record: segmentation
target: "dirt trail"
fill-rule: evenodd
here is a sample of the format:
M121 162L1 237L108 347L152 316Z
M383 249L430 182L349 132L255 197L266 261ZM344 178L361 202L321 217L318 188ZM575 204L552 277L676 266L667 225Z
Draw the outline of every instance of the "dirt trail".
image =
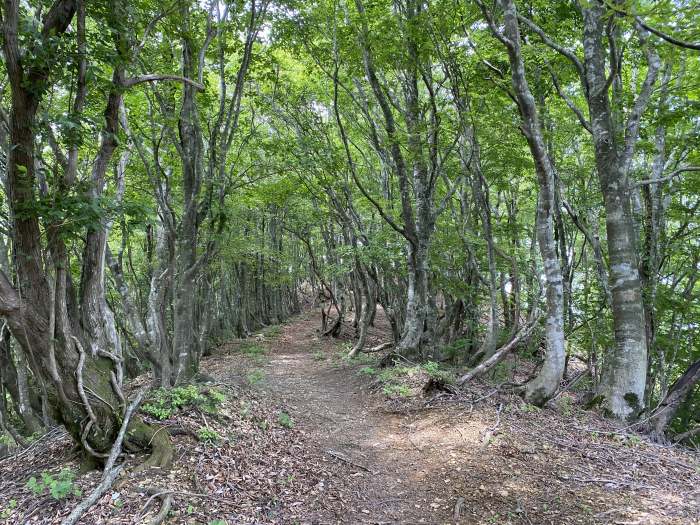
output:
M588 523L700 523L697 465L692 458L645 443L618 443L614 430L603 443L598 433L586 431L586 426L599 428L606 423L587 411L562 414L551 410L533 411L516 398L490 397L491 386L472 395L472 399L489 398L476 404L457 403L434 410L391 411L375 392L370 391L371 380L358 372L362 366L339 359L340 343L318 334L318 316L310 310L286 325L270 344L264 388L287 406L299 429L318 447L315 454L345 465L348 475L340 489L343 510L332 522L385 524L508 523L539 524ZM308 523L328 523L324 518Z
M144 457L127 455L124 476L83 518L84 525L130 525L150 522L162 507L146 494L171 492L173 501L167 525L199 525L221 523L232 525L441 524L539 524L700 525L700 457L686 449L657 445L580 407L572 396L550 409L536 409L515 396L500 394L488 380L472 384L458 394L429 399L418 394L426 369L404 368L398 384L417 396L386 396L361 369L368 364L366 358L348 363L341 341L317 335L318 313L309 309L282 326L268 328L261 339L231 340L202 362L201 394L218 392L221 405L211 412L191 403L175 410L159 423L172 431L177 460L170 470L137 471ZM31 490L28 480L77 470L80 458L68 433L57 427L24 450L0 460L0 524L58 525L78 503L77 495L55 500L46 490ZM101 474L95 471L75 479L75 487L87 495L99 482ZM388 329L380 315L370 343L386 340ZM151 381L145 373L132 387ZM351 340L351 329L343 332Z
M348 523L445 523L452 514L452 504L441 497L442 487L422 483L427 471L436 467L434 446L440 446L444 456L444 443L433 442L419 443L409 435L415 430L415 418L387 414L374 405L367 389L367 378L358 374L358 367L337 362L338 347L330 340L319 337L317 317L307 314L290 326L285 326L282 334L276 340L266 367L268 388L288 405L292 415L304 431L311 435L321 452L333 460L345 463L352 472L354 491L349 514L342 518ZM431 437L440 440L440 432Z

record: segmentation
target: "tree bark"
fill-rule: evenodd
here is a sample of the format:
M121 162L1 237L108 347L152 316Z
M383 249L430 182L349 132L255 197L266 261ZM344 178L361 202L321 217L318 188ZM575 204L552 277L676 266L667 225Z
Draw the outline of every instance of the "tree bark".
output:
M647 346L645 338L646 333L636 246L636 236L630 200L630 189L623 165L624 161L616 127L614 123L609 98L609 84L605 74L605 49L603 39L606 16L604 5L593 3L584 9L584 35L585 77L587 81L587 99L591 123L597 172L606 210L606 226L611 285L613 320L615 339L614 347L605 360L599 392L602 397L602 406L613 416L624 419L634 419L643 408L647 369Z
M547 308L546 331L547 349L543 365L537 376L526 385L524 396L529 403L542 405L557 392L564 372L566 351L563 324L564 320L563 283L560 261L556 251L553 221L555 173L546 146L534 96L532 94L526 76L525 66L520 47L520 32L516 8L513 0L500 0L504 13L504 34L499 32L490 14L484 11L492 31L505 46L508 52L511 69L512 83L519 106L522 122L522 128L533 158L538 179L539 191L537 218L537 238L545 271Z

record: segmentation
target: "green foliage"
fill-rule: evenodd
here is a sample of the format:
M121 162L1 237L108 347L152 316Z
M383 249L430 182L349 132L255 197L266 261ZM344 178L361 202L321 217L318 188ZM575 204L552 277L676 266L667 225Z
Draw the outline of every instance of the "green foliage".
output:
M408 397L411 395L411 391L409 387L402 384L397 384L392 383L384 385L382 391L385 395L389 397Z
M282 330L282 326L280 325L274 325L266 327L263 331L263 335L264 333L265 337L274 338L281 334Z
M75 474L71 469L62 469L56 476L46 471L41 473L41 478L39 481L36 477L32 477L26 482L26 487L36 495L41 495L48 491L52 498L56 500L64 499L70 496L81 496L81 489L74 484Z
M226 398L225 394L218 390L207 386L189 385L170 389L165 389L161 388L154 391L150 396L148 402L142 405L141 411L159 420L167 419L171 417L180 410L189 407L198 409L208 413L215 413Z
M255 369L246 374L246 379L249 385L254 386L259 385L265 379L265 374L263 370L259 369Z
M319 351L314 352L312 355L312 359L314 359L316 361L322 361L326 359L327 357L325 353L319 350Z
M228 525L228 523L226 520L217 519L209 521L207 525Z
M461 356L465 354L465 349L469 348L472 343L472 339L463 337L455 340L451 343L447 345L442 348L442 353L446 356L451 360L455 360Z
M208 427L200 427L197 432L197 436L200 441L210 443L216 443L220 441L221 437L219 433L212 429Z
M452 384L455 380L453 373L449 371L442 368L439 363L432 361L428 361L421 365L422 369L432 378L438 381L442 382L446 384Z
M15 445L14 439L8 434L3 432L4 433L0 433L0 445L5 445L3 446L11 447Z
M571 416L573 412L573 408L574 400L571 396L566 395L562 395L559 400L558 406L562 414L566 416Z
M17 508L18 504L16 499L10 499L6 506L0 510L0 519L9 519L16 508Z
M418 381L418 385L422 387L426 375L431 378L442 383L449 384L454 383L454 376L452 372L441 367L439 363L432 361L428 361L422 364L410 366L396 366L383 369L380 371L373 367L363 367L359 372L365 375L377 377L382 389L383 394L389 397L409 397L416 394L416 381Z
M537 413L541 412L541 408L531 404L525 403L521 405L520 410L524 413Z
M283 411L278 414L277 422L282 426L282 427L290 429L294 427L294 422L290 415Z
M245 355L256 357L265 355L267 349L255 342L251 342L245 341L247 342L242 343L240 349Z

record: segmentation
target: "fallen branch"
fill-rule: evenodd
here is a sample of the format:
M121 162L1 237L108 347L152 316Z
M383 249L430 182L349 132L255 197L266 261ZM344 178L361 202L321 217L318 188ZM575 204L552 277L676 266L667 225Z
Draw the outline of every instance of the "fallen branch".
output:
M377 473L365 466L354 462L351 460L345 457L341 454L329 449L330 450L325 450L327 454L337 459L355 467L365 471L376 475Z
M572 388L588 375L590 374L590 369L588 368L579 372L563 387L550 399L550 402L554 400L564 393Z
M123 467L121 465L114 467L115 463L121 451L123 441L131 418L134 412L142 401L146 393L147 389L140 390L134 400L127 408L124 415L122 424L105 465L103 475L100 484L84 499L77 506L66 519L62 521L61 525L74 525L95 503L101 496L105 494L114 483Z
M528 338L540 320L541 314L538 314L533 321L524 327L505 345L500 348L489 358L465 374L459 379L458 384L462 385L475 378L487 372L495 366L513 350L517 347L520 342Z
M699 434L700 434L700 425L699 425L690 430L673 436L672 439L674 442L678 443L691 438Z
M361 352L366 353L375 353L383 351L394 346L394 342L387 342L380 344L367 350L364 350Z

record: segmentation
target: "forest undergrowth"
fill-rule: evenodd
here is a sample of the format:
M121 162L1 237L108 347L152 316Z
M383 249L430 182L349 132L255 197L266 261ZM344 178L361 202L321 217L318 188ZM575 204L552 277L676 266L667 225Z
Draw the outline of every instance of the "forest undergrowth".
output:
M380 369L377 357L367 353L352 361L345 358L348 342L318 335L317 312L309 309L286 324L269 327L252 339L229 341L203 362L197 383L167 391L154 390L141 407L142 414L171 434L176 450L172 470L153 469L138 472L141 457L128 456L126 473L79 521L84 524L182 523L194 524L453 523L654 523L685 524L697 522L700 475L699 455L685 448L655 444L633 430L582 408L575 393L565 392L543 409L528 405L517 396L499 391L498 385L508 379L508 361L494 373L461 389L449 386L451 370L433 363ZM100 472L79 474L79 458L68 434L56 428L16 455L0 460L0 523L59 523L99 481ZM368 337L373 344L387 338L387 326L381 314ZM148 380L144 375L129 386L135 390Z

